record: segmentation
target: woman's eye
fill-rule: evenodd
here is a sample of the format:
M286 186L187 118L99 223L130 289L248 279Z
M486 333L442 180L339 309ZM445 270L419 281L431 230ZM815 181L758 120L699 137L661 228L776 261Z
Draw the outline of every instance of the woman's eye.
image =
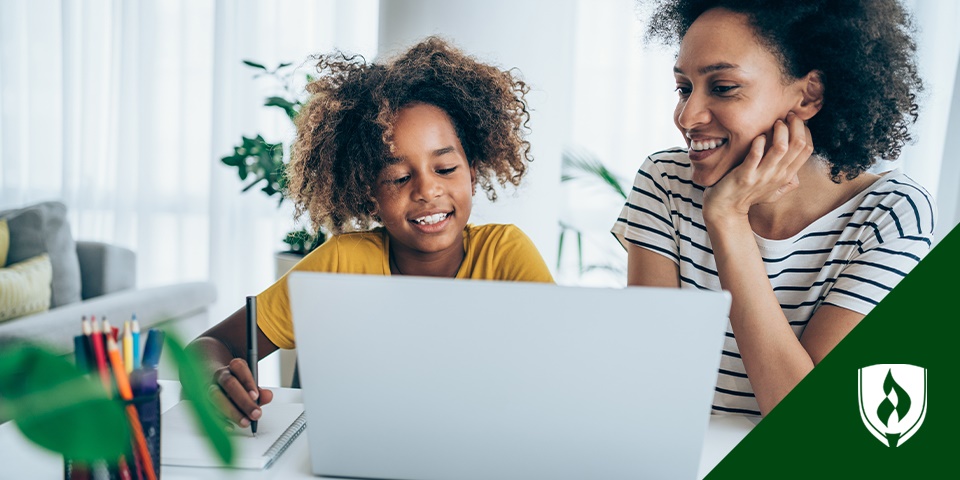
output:
M724 95L739 87L736 85L718 85L713 88L713 92L717 94Z
M675 90L679 95L680 97L684 98L690 95L691 89L689 86L683 85L677 85L675 89Z
M437 172L438 173L442 175L447 175L451 174L458 169L456 168L458 167L450 167L452 168L448 168L438 169Z

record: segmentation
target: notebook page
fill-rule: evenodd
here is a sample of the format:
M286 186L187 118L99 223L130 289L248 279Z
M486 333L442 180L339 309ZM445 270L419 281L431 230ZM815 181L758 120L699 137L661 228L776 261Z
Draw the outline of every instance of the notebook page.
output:
M264 469L282 454L288 445L296 439L305 427L304 407L302 403L272 403L261 407L264 414L258 422L258 430L256 436L252 435L249 428L237 428L228 433L234 446L234 460L232 468L255 469ZM161 423L161 465L196 467L225 467L208 440L200 432L189 401L182 401L162 414Z

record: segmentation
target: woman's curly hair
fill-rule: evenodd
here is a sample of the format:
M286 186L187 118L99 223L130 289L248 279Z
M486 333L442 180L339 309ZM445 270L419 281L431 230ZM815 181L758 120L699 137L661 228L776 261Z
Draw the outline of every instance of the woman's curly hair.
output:
M530 88L514 74L480 62L438 37L428 37L398 57L382 63L368 63L361 57L339 52L316 56L319 78L306 86L311 97L296 116L297 135L286 171L287 195L295 203L297 217L308 211L314 229L323 227L335 233L369 228L376 222L373 189L382 168L395 161L390 154L393 124L400 109L415 103L429 104L444 110L451 119L470 166L476 170L477 182L491 200L496 200L495 183L518 186L532 158L527 140L529 114L525 97Z
M667 44L678 44L693 22L708 9L719 7L746 15L760 39L780 61L785 79L796 80L813 71L819 72L824 86L823 108L808 122L817 154L829 161L833 180L839 182L842 176L851 180L872 166L878 159L893 160L900 156L901 149L911 138L907 128L918 119L917 97L923 88L916 63L916 49L911 18L897 0L669 0L656 2L657 7L647 31L647 39L657 39Z

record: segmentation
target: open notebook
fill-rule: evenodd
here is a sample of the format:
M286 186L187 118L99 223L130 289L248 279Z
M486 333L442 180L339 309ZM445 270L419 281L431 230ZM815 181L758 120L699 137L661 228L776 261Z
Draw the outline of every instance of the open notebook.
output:
M259 422L256 436L252 435L249 428L244 429L238 428L230 432L235 450L233 468L260 469L269 467L304 430L306 424L303 403L273 403L263 406L263 416ZM162 414L161 425L161 464L172 466L205 467L225 467L208 441L200 432L189 401L182 401Z

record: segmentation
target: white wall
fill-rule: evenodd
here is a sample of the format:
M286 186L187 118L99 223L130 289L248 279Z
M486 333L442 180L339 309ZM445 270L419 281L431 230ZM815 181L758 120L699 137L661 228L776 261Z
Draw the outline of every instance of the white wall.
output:
M560 201L560 162L562 148L571 135L573 54L576 2L572 0L518 2L506 0L471 1L461 0L380 0L379 56L391 55L432 34L441 35L480 60L495 64L505 69L517 67L531 88L527 98L531 107L530 136L534 161L520 189L508 188L493 205L480 194L476 198L471 223L513 223L523 229L532 239L551 268L555 265Z

